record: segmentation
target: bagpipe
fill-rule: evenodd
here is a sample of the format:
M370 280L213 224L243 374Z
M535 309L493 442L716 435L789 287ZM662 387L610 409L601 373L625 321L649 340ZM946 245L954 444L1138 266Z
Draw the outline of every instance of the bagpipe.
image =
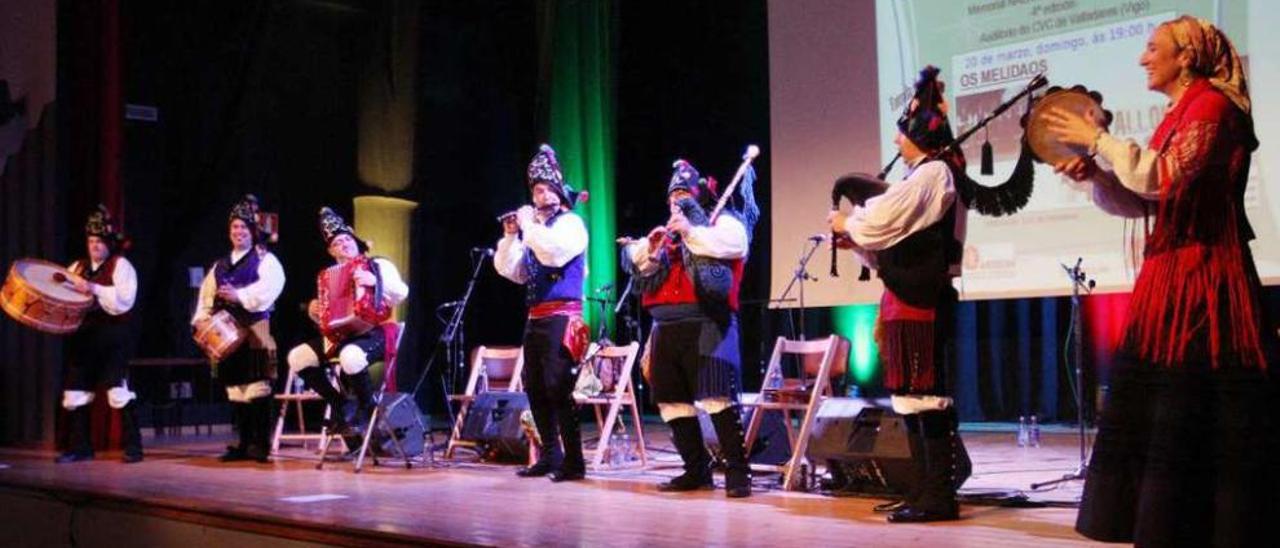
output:
M681 213L690 218L690 222L696 225L707 226L713 225L719 216L727 205L745 176L752 167L752 163L761 151L758 146L753 144L747 147L742 157L742 161L729 184L720 195L714 208L704 219L699 215L690 216L690 211L682 209ZM654 260L660 260L662 254L665 254L668 247L675 242L673 233L668 232L663 235L662 240L650 250ZM675 214L680 205L672 205L672 213Z
M1034 177L1034 161L1055 165L1074 157L1087 155L1088 151L1059 141L1048 129L1045 114L1054 109L1061 109L1092 117L1104 125L1109 125L1113 114L1101 108L1102 95L1078 85L1071 88L1050 87L1040 98L1033 97L1033 92L1047 85L1048 79L1041 74L1036 76L1019 92L998 106L978 122L940 149L929 154L924 161L943 160L951 166L958 194L965 206L983 215L997 217L1015 213L1027 205L1033 189ZM1008 179L994 186L986 186L970 178L965 171L965 163L960 147L969 138L1025 97L1028 104L1020 121L1023 132L1018 160ZM855 206L864 206L866 201L887 191L889 185L883 180L901 157L900 152L875 176L863 173L850 173L837 178L831 190L831 211L839 211L842 197ZM849 237L832 232L830 276L838 277L837 256L838 244ZM986 141L982 148L982 175L992 175L993 152L990 143ZM858 279L869 280L869 271L864 265Z

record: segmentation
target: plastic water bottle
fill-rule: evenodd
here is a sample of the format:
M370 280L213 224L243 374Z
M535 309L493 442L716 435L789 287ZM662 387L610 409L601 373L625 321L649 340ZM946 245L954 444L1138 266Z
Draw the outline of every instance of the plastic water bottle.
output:
M635 458L635 451L633 442L629 434L623 433L625 434L621 434L621 455L622 464L626 465L631 463Z
M1025 447L1029 445L1030 439L1028 425L1026 416L1020 416L1016 441L1018 447Z
M616 468L621 467L624 462L624 452L622 434L614 433L610 435L609 456L609 462L611 467Z
M1040 428L1037 415L1033 414L1031 417L1029 437L1030 446L1035 447L1040 447Z

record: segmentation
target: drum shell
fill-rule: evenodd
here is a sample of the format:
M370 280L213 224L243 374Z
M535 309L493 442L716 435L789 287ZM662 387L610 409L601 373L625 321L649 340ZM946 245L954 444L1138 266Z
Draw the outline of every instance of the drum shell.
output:
M23 263L41 265L69 275L66 269L54 263L33 259L22 259L11 264L4 284L0 289L0 305L10 317L22 324L40 331L53 334L66 334L76 331L93 305L93 298L87 295L81 300L74 301L58 298L41 291L36 283L25 278L20 272L19 265Z
M236 351L246 338L246 329L240 326L229 312L222 310L213 314L208 322L198 329L193 337L196 343L210 359L216 362L220 362Z

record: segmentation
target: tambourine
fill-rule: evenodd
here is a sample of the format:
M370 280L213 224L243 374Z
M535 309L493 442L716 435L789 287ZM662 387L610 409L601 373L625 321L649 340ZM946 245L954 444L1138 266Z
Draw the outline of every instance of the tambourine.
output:
M1022 122L1028 144L1033 154L1034 159L1042 163L1053 165L1079 157L1088 156L1088 146L1070 145L1059 141L1056 135L1049 130L1049 123L1045 116L1051 110L1058 109L1076 114L1099 122L1104 128L1109 127L1113 119L1113 114L1102 107L1102 97L1100 93L1089 90L1083 86L1077 85L1070 88L1050 87L1043 96L1035 100L1030 111L1024 116Z

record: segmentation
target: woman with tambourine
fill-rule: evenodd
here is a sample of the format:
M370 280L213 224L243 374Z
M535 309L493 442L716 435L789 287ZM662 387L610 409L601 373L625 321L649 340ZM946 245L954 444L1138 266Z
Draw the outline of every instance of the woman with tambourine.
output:
M1135 542L1139 545L1238 546L1262 545L1276 526L1278 514L1275 456L1279 448L1276 371L1276 330L1264 319L1260 282L1248 243L1255 237L1245 214L1244 199L1252 153L1257 147L1247 83L1239 55L1223 33L1207 21L1185 15L1156 27L1138 63L1146 70L1148 87L1169 97L1169 110L1146 146L1112 136L1092 118L1057 110L1048 114L1049 130L1067 145L1087 147L1094 155L1062 161L1054 167L1074 180L1093 182L1095 199L1110 212L1154 219L1146 235L1142 267L1136 280L1087 478L1076 529L1097 540Z

